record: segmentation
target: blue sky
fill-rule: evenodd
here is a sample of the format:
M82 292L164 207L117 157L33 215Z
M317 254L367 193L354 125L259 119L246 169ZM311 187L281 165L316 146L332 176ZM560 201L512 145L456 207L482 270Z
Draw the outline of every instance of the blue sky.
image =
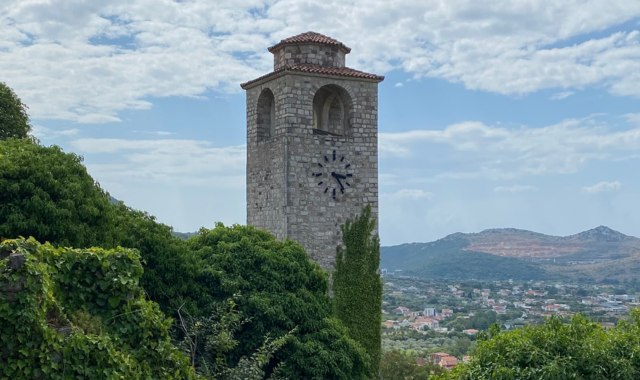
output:
M239 84L271 71L273 58L266 48L286 37L310 30L334 37L353 49L347 60L347 66L387 76L379 87L380 173L380 234L383 245L433 240L455 232L476 232L486 228L515 227L556 235L570 235L602 224L640 237L640 0L583 1L367 0L360 1L240 0L116 0L105 2L62 0L6 0L0 3L0 80L12 87L29 107L35 134L45 145L55 144L83 156L90 173L108 192L135 208L145 210L179 231L193 231L216 222L245 224L245 100Z

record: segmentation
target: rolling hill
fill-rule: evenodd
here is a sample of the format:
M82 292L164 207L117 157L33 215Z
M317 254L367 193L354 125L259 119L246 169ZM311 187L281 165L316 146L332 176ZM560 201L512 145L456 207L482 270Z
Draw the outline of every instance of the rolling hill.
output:
M593 229L565 237L547 235L530 231L509 228L484 230L478 233L456 233L430 243L413 243L381 248L381 267L391 271L402 271L407 274L425 278L450 279L502 280L507 279L524 280L563 279L604 282L617 282L634 280L640 272L640 239L620 233L604 226L600 226Z

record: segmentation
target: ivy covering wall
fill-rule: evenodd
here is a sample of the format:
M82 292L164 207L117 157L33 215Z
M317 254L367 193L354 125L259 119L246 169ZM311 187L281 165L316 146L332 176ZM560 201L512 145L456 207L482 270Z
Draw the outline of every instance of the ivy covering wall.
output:
M0 374L0 378L21 379L60 379L79 378L102 379L191 379L196 377L186 357L172 345L168 333L171 321L162 314L156 304L145 300L142 288L137 284L143 270L136 251L121 248L110 250L95 248L85 249L55 248L48 244L42 245L33 239L4 240L0 245Z
M368 205L354 221L347 221L342 227L343 243L344 247L338 247L333 283L335 314L348 329L351 336L364 347L370 357L370 376L376 377L379 365L381 352L381 318L382 284L379 273L380 251L379 237L374 234L376 221L371 214L371 209Z

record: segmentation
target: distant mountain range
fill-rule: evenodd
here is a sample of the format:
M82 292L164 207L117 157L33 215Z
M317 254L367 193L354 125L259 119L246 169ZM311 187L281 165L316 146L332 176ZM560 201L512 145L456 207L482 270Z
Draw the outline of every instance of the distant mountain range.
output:
M640 239L620 233L605 226L600 226L593 229L565 237L554 236L523 230L509 228L484 230L478 233L454 233L434 242L405 244L381 248L381 267L391 271L400 271L408 275L434 279L527 280L559 279L611 283L630 281L640 281Z

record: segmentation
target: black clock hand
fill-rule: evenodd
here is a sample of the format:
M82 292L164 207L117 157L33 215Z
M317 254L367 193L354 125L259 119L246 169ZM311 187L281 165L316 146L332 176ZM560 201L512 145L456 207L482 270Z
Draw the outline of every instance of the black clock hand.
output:
M335 178L339 185L343 194L344 191L344 186L341 181L340 179L346 179L346 177L342 175L333 172L332 171L331 176Z

